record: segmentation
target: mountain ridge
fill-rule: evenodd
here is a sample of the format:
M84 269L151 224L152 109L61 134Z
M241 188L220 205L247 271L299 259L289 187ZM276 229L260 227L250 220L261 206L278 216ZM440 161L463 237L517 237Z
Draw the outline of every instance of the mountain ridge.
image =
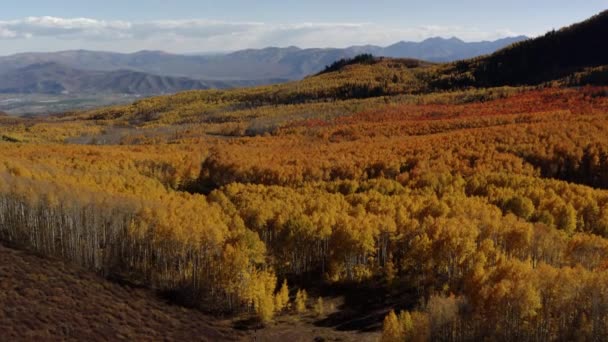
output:
M226 81L243 80L283 79L296 80L318 72L328 65L343 58L350 58L363 53L369 53L378 56L419 59L434 62L447 62L469 58L493 52L500 48L527 38L523 36L518 36L494 41L466 42L459 39L434 37L418 42L400 42L384 47L372 45L351 46L346 48L300 48L295 46L281 47L269 47L261 49L246 49L223 54L205 55L185 55L153 50L144 50L131 53L119 53L103 51L76 50L24 53L0 57L0 75L30 64L48 61L57 62L76 69L100 71L113 71L121 69L175 77L186 77L194 79ZM407 49L400 48L405 44Z
M77 69L54 62L43 62L28 65L10 72L4 73L0 79L0 93L25 94L68 94L72 93L89 94L103 93L108 94L116 94L153 95L171 93L187 90L216 88L221 89L257 85L261 82L253 81L213 81L199 80L182 77L164 76L122 69L111 71L94 71ZM270 84L281 80L268 80Z

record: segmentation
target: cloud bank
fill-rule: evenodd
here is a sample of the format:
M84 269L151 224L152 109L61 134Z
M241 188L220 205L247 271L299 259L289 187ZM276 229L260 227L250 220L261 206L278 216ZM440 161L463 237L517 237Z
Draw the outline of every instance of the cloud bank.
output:
M172 20L161 20L134 22L114 20L102 20L87 18L64 18L45 16L43 17L30 17L14 20L0 21L0 40L4 40L4 52L8 52L13 44L14 49L26 49L38 46L38 50L77 48L89 49L102 48L118 51L131 51L142 48L167 50L177 52L208 51L222 51L270 46L330 47L343 47L351 45L370 44L385 45L404 40L418 41L429 37L438 36L447 37L456 36L467 41L488 40L516 35L516 33L507 29L485 32L473 27L447 26L390 27L373 23L304 23L282 24L255 22L232 22L202 19Z

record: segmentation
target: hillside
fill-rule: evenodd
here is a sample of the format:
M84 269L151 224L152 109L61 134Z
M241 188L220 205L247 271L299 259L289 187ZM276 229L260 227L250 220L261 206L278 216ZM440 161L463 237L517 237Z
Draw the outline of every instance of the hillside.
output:
M128 280L168 291L203 310L255 316L268 326L259 333L270 337L277 324L293 324L294 328L281 328L291 339L296 328L311 332L321 329L358 335L358 331L378 331L384 314L395 308L415 317L416 331L422 340L464 336L456 340L511 340L518 336L534 336L543 327L543 340L554 341L561 336L590 338L608 334L608 302L606 261L608 257L607 122L608 99L605 88L531 90L518 88L421 95L344 101L269 106L262 112L225 108L222 116L236 121L196 122L172 125L156 120L140 126L122 118L100 117L85 121L73 116L26 119L0 126L0 132L9 139L0 140L0 238L47 255L64 258L101 274L123 274ZM248 137L220 134L238 124L252 125L262 117L284 116L296 112L318 113L316 117L284 124L269 133ZM283 279L288 279L287 306L281 296ZM443 312L450 312L448 323L443 320ZM311 296L302 301L303 289Z
M91 341L112 340L175 340L210 341L224 340L238 335L219 325L215 319L195 311L168 304L149 291L121 286L98 277L88 272L66 265L61 262L50 260L9 249L0 245L0 328L2 339L15 340L87 340Z
M608 10L583 22L555 31L549 32L543 36L521 42L501 50L489 56L456 63L447 68L443 73L454 85L476 86L483 87L509 85L522 85L537 84L563 78L586 68L591 68L608 64L608 49L605 43L605 38L608 33Z
M325 107L336 107L333 102L369 99L401 94L419 94L428 91L428 86L425 80L438 66L417 60L403 59L375 58L369 63L348 65L335 71L308 77L301 81L291 82L276 85L228 90L198 91L186 92L170 96L142 99L130 105L102 108L75 114L80 116L95 119L120 119L135 123L162 123L169 124L199 122L222 122L238 120L240 115L248 116L251 111L256 112L255 116L263 116L265 111L274 111L278 105L289 105L289 112L299 112L298 106L302 106L300 114L290 113L294 115L315 115L308 108L308 104L330 104ZM335 110L328 108L327 116Z
M221 320L196 310L185 308L172 303L150 290L117 284L78 267L5 247L0 244L0 337L14 341L30 340L99 341L150 341L154 340L173 341L274 341L281 339L306 342L318 338L343 341L377 341L377 334L358 334L350 332L336 332L329 328L319 327L313 328L303 322L285 320L264 331L242 331L234 328L229 320Z

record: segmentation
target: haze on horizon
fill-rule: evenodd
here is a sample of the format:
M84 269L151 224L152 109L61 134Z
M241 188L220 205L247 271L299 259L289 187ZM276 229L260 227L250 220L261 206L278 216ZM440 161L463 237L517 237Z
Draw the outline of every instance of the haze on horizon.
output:
M402 40L420 41L430 37L457 37L466 41L492 40L518 35L535 36L585 19L607 8L607 1L589 0L585 1L543 0L532 2L522 0L506 1L479 1L467 0L457 3L446 0L421 2L411 1L379 0L373 3L361 0L347 1L329 1L312 0L307 2L270 0L253 2L244 0L208 1L184 0L167 1L153 0L122 0L91 1L61 0L55 1L23 0L4 8L0 16L0 55L34 51L50 51L82 49L127 52L142 50L160 50L176 53L192 53L226 51L272 46L325 47L342 47L371 44L385 46Z

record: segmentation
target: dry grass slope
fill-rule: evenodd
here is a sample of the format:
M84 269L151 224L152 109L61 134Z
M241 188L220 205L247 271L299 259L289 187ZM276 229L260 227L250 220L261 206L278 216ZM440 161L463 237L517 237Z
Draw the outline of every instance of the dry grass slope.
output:
M107 281L88 272L76 269L59 262L30 255L0 246L0 341L36 340L46 341L59 340L104 341L126 340L131 341L154 340L177 341L215 341L238 338L233 330L228 336L227 327L200 312L165 303L149 291L124 287Z

